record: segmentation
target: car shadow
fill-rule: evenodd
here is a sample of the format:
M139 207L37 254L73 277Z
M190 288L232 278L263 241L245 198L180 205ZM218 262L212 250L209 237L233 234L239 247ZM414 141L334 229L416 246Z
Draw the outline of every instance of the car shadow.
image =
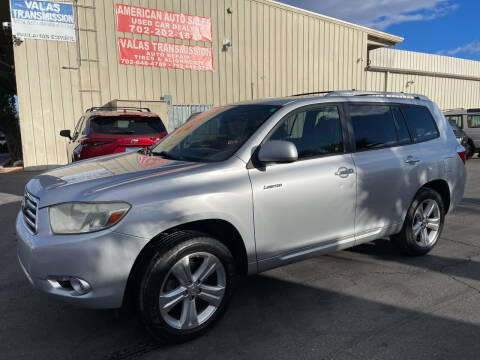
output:
M403 358L432 359L435 352L433 346L435 342L444 341L443 348L447 348L460 358L475 357L480 349L480 344L473 338L465 335L478 333L480 329L478 325L421 312L399 306L364 299L360 297L277 279L267 275L258 275L243 281L237 292L231 308L221 322L211 331L199 339L183 344L172 346L160 346L148 340L130 344L105 356L104 359L131 359L141 356L146 359L190 359L195 357L213 359L242 359L251 358L274 359L289 358L295 353L301 358L315 359L366 358ZM406 349L404 345L413 342L422 343L422 352Z
M9 273L0 284L0 309L0 323L7 326L0 326L0 352L8 358L65 359L106 359L111 360L150 359L240 359L253 358L274 359L291 358L293 353L304 359L349 359L359 357L431 359L436 352L436 344L441 341L443 350L460 358L475 358L480 351L480 344L472 334L480 334L480 326L466 319L466 315L460 311L455 318L418 310L423 300L413 297L408 304L401 297L394 301L388 298L394 290L390 289L382 296L378 284L373 283L379 294L371 298L369 285L352 293L350 281L340 280L331 283L317 278L309 284L305 283L305 274L328 273L330 257L317 258L240 280L239 287L225 316L213 329L202 337L188 343L162 347L151 340L133 311L122 312L80 309L60 302L33 289L26 279L17 263L13 235L9 233L6 237L8 245L2 244L0 263ZM359 258L366 254L388 261L401 261L385 240L352 249L353 255ZM0 207L0 211L12 213L19 204L11 203ZM353 261L349 266L355 282L363 277L355 276L356 266ZM406 344L421 344L423 351L418 354L414 347L405 348ZM406 259L409 265L422 266L414 259ZM430 257L425 257L426 264L432 263ZM11 221L6 227L12 229Z

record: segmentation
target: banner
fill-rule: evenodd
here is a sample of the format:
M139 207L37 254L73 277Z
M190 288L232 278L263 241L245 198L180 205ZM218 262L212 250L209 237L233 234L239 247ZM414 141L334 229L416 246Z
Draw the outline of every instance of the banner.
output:
M187 40L191 40L207 42L213 42L212 19L198 16L140 7L123 4L116 4L117 30L122 32Z
M123 65L144 66L148 67L167 68L200 71L213 71L213 49L208 47L194 46L134 39L124 38L118 38L119 58L119 63Z
M43 40L48 40L76 42L75 21L73 9L73 5L61 2L18 0L10 0L12 25L12 34L18 37Z

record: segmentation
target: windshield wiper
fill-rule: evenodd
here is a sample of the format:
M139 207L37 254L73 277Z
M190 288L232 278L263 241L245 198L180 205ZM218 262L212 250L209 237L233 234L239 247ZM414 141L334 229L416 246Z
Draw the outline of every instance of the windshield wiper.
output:
M164 158L172 160L182 160L182 158L181 157L177 157L170 154L169 152L165 151L155 152L150 150L150 155L163 157Z

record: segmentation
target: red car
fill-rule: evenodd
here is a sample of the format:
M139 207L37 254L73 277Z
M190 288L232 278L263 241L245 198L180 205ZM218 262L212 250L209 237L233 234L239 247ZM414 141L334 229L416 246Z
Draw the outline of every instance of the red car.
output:
M69 130L62 130L59 135L69 138L69 142L67 146L67 151L70 162L106 155L125 152L134 151L151 146L158 142L167 135L167 131L162 121L159 116L153 113L147 108L121 107L110 108L102 107L94 107L87 110L78 122L73 133Z

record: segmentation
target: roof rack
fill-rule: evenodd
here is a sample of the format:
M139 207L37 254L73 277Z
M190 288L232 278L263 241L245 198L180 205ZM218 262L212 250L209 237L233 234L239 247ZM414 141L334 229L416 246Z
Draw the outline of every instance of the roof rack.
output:
M446 109L442 110L442 112L446 112L457 111L466 111L466 109L464 108L453 108L451 109Z
M312 95L316 95L327 94L331 93L333 91L319 91L317 92L313 92L303 93L292 95L290 96L296 97Z
M89 108L86 112L106 111L126 111L146 112L150 113L152 111L148 108L134 107L123 106L120 106L116 107L93 107Z
M374 96L397 97L409 97L414 99L421 100L429 101L430 99L423 95L410 93L400 92L393 92L371 91L346 90L348 91L335 91L329 92L326 96L330 97L335 96Z

